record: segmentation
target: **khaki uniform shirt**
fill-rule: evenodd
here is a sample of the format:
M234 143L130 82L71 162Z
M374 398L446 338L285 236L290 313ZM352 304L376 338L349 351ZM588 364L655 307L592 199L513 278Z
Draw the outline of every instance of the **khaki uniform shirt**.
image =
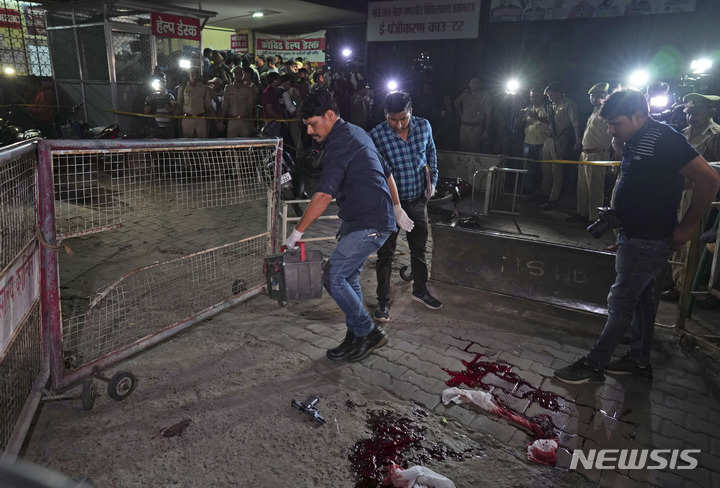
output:
M610 151L612 144L612 137L608 132L608 124L599 116L601 107L596 107L588 119L586 128L582 140L582 144L583 150L590 149L597 149Z
M716 155L709 155L706 157L707 150L712 146L717 146L718 142L720 139L720 125L711 120L710 119L709 123L693 131L692 127L688 127L683 130L683 134L691 145L704 157L709 161L715 160Z
M178 95L182 98L178 101L181 103L183 115L203 116L211 116L215 114L212 106L212 99L211 90L208 86L198 82L194 87L188 81Z
M536 113L538 118L532 117L528 115L525 120L525 136L524 143L528 144L539 145L543 144L550 135L550 128L547 120L547 112L544 105L537 107L531 105L526 108L527 113Z
M461 122L468 124L475 124L488 123L491 109L490 100L488 93L484 91L479 91L474 93L469 90L465 90L458 98L455 103L456 107L461 114Z
M251 117L253 106L253 90L243 83L239 85L235 84L229 85L225 88L221 111L231 117Z

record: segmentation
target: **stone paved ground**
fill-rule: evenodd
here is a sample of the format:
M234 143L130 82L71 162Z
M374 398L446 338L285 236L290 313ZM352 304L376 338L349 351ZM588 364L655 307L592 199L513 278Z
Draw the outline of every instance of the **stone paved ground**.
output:
M717 354L701 348L686 353L678 344L678 334L672 330L658 329L652 357L656 375L652 381L610 376L603 385L569 386L552 379L553 370L568 365L590 348L605 322L602 317L435 282L430 287L445 304L441 310L431 312L409 298L410 285L395 275L391 308L392 321L386 326L391 342L360 363L343 365L332 364L323 357L326 349L335 345L343 336L342 316L328 297L282 308L262 295L213 319L237 327L247 339L265 345L280 355L299 356L321 375L302 378L308 391L317 386L319 396L335 382L349 391L368 392L376 391L400 401L415 401L435 414L458 422L469 432L484 433L521 457L527 443L533 439L526 431L497 416L472 407L440 404L440 395L450 377L445 370L462 371L462 362L477 358L509 367L523 381L510 385L497 376L486 377L491 393L524 416L549 414L560 433L559 468L539 468L527 461L519 469L548 479L566 471L573 450L579 449L586 454L592 449L699 449L697 468L689 470L675 469L578 469L588 480L603 486L623 487L627 486L700 487L720 486L720 404L717 387ZM512 232L519 222L539 238L570 244L599 245L562 222L563 212L557 211L542 215L528 211L527 218L490 220L488 226ZM52 419L39 421L29 441L27 452L37 460L43 459L42 444L52 430ZM522 398L523 394L532 389L559 394L562 409L548 410L538 402ZM374 273L371 260L362 277L367 306L373 307ZM717 312L697 317L689 327L718 326ZM137 365L152 357L152 350L133 360ZM514 486L500 482L489 473L487 478L498 486ZM316 248L332 249L332 243L317 244ZM457 472L459 479L473 479L469 474ZM395 267L405 264L408 257L400 257ZM215 232L223 232L226 226L211 226ZM515 486L534 486L530 480ZM228 342L227 347L237 347L240 343ZM319 482L307 486L332 486ZM172 349L174 340L162 346ZM53 415L52 408L41 415ZM672 318L672 309L663 312Z

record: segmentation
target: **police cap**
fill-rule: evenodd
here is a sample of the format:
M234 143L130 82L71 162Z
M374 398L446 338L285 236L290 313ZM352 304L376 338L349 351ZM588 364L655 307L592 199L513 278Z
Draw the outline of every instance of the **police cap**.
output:
M603 94L601 93L607 94L609 90L609 84L607 83L602 82L596 84L592 86L588 92L588 94Z
M683 102L692 106L710 106L719 101L720 101L720 96L699 94L700 93L691 93L683 96Z

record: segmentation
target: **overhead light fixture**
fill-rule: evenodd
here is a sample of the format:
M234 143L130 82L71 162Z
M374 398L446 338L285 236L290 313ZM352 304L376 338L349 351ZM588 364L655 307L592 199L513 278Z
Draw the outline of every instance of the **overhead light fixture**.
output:
M255 11L252 15L253 18L262 18L264 15L264 13L260 11L256 12Z

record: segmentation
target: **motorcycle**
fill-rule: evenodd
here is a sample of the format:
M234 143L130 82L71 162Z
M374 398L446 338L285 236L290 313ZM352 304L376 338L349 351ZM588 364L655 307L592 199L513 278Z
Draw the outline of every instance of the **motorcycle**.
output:
M297 173L295 163L292 157L287 151L283 151L279 183L280 187L280 195L282 200L301 200L308 199L307 193L305 192L304 183ZM266 175L275 175L275 161L274 158L266 163ZM301 217L303 213L302 208L299 203L293 203L290 205L297 217Z
M24 130L21 123L16 122L16 107L11 107L7 112L5 116L0 118L0 146L4 146L23 141L35 138L41 138L42 134L38 129L32 129Z
M74 114L84 106L84 101L70 109L61 110L58 114L56 124L58 127L58 132L66 139L117 139L120 133L120 128L118 124L112 124L105 126L91 127L89 124L74 117Z
M280 181L280 195L282 200L301 200L308 199L308 195L305 190L305 186L304 179L289 149L287 145L284 145L281 162ZM265 170L267 175L275 175L275 159L273 158L266 162L266 166ZM302 207L297 202L290 205L297 217L301 217L303 213ZM260 130L259 137L264 138L271 137L267 122L264 127Z

